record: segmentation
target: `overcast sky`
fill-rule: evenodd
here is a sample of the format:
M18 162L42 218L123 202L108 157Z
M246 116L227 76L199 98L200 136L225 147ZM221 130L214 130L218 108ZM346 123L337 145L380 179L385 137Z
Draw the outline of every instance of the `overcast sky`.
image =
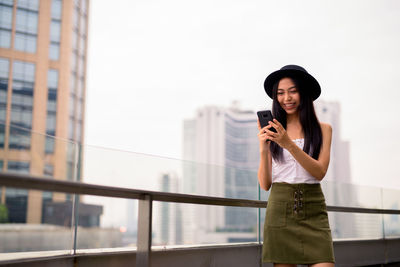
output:
M400 1L393 0L327 1L207 0L196 1L188 0L92 0L90 8L85 142L89 145L95 145L175 158L182 158L182 123L184 119L192 117L196 109L205 105L229 106L232 101L238 100L243 108L256 111L271 105L271 100L266 97L262 84L267 74L287 64L303 65L322 85L321 99L328 101L338 101L341 105L341 134L343 139L351 142L350 153L353 183L400 188L398 165L400 161L400 82ZM86 157L89 165L92 158Z

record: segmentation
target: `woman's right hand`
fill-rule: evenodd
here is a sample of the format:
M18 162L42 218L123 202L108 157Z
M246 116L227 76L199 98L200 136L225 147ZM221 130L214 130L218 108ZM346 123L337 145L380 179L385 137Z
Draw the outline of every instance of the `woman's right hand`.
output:
M266 131L272 126L269 125L262 128L261 128L259 120L257 121L258 127L258 131L259 129L258 135L260 147L260 153L268 153L270 150L270 140L268 140L268 136Z

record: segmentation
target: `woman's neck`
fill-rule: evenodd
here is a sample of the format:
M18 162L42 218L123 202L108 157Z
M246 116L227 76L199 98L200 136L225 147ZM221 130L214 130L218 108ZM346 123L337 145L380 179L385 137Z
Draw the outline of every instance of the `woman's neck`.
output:
M293 114L287 114L287 124L296 124L300 122L299 115L299 113L297 112Z

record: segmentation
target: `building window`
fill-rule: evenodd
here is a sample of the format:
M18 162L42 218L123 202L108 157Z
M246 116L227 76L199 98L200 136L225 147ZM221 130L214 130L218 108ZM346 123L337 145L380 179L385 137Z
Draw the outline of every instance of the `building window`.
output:
M33 97L34 85L35 65L31 63L19 61L14 61L13 66L13 82L11 110L11 124L13 125L10 129L10 138L9 147L12 149L30 149L30 132L32 124Z
M19 0L17 1L18 5L18 8L21 8L33 11L38 11L39 9L39 0Z
M9 223L26 223L27 206L28 192L27 190L10 188L6 188L6 194L5 200L7 208L9 212ZM12 172L24 174L29 174L30 169L29 162L13 161L8 161L7 168L8 172Z
M49 58L52 60L58 60L59 58L60 43L61 27L62 4L62 0L52 0L51 7L51 14L50 33L50 37Z
M44 176L49 177L53 177L54 173L54 166L51 164L45 164L43 174L44 172Z
M5 126L6 115L7 97L8 84L9 66L9 61L8 59L0 58L0 148L4 148Z
M46 134L51 136L46 136L45 153L54 153L54 137L56 134L56 122L57 100L58 78L58 71L51 68L48 72L48 92L47 109L46 130Z
M23 51L30 53L35 53L36 51L37 32L38 24L38 8L39 4L38 0L18 0L17 3L16 24L15 43L15 50Z
M57 44L51 43L49 49L49 58L52 60L58 60L59 58L60 48L60 44Z
M68 133L68 139L73 140L74 140L75 123L75 122L74 118L69 117L71 118L69 118Z
M11 38L12 22L13 6L13 2L11 1L1 1L0 4L0 47L5 48L10 48L11 44Z
M29 162L15 161L8 161L8 171L11 172L19 173L24 174L29 174L29 170L30 166Z
M75 85L77 81L76 76L77 75L73 72L71 75L70 93L69 100L69 115L68 134L68 139L74 140L75 126L75 113L77 104L75 90Z
M51 18L54 19L61 20L62 14L62 0L52 0L51 7Z

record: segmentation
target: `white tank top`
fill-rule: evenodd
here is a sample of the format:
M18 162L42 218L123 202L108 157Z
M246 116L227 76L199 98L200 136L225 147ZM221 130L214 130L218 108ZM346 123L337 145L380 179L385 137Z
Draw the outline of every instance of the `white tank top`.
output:
M285 149L283 149L283 157L284 161L282 163L276 162L272 157L272 182L282 182L294 184L299 183L307 183L312 184L320 182L314 177L299 164L289 152ZM304 143L304 138L298 139L293 140L297 146L303 149Z

